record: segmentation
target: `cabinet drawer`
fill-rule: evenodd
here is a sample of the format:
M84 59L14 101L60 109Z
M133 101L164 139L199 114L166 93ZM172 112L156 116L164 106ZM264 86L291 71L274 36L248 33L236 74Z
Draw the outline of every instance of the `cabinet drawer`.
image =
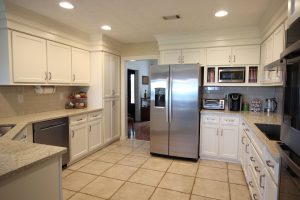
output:
M259 188L261 193L263 193L263 188L264 183L262 182L264 175L264 165L262 160L256 151L253 145L250 145L250 153L249 157L250 167L251 168L253 173L253 177Z
M277 184L278 184L279 176L279 164L270 154L267 149L264 149L264 153L263 157L266 168L269 172L270 174L274 179L276 183Z
M72 125L76 125L84 123L87 121L87 115L76 115L78 116L73 116L69 118L69 124Z
M219 116L213 115L205 115L203 116L202 117L202 122L206 124L219 124Z
M88 114L88 121L89 121L101 118L102 116L102 112L100 111L96 111L98 112L93 112Z
M225 117L221 117L221 124L224 125L238 125L239 123L239 119L238 117L224 116Z

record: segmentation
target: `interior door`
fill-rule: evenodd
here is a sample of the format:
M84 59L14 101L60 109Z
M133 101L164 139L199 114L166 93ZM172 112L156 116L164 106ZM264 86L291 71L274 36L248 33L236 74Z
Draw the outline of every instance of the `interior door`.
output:
M199 115L198 94L199 86L199 65L191 64L184 65L170 65L170 84L169 107L169 120L170 126L169 149L169 155L181 157L184 157L197 159L199 154L198 155L199 147Z
M128 111L128 117L133 118L135 121L135 103L136 105L135 98L135 81L136 83L135 76L135 70L132 70L128 69L127 74L127 93Z
M169 88L168 90L169 82L169 65L162 65L158 66L151 66L151 90L150 113L150 152L153 153L168 155L169 135L168 100Z

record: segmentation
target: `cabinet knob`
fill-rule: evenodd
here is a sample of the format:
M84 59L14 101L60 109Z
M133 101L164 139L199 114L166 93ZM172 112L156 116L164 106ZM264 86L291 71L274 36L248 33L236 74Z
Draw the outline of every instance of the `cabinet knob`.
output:
M45 72L45 80L49 79L48 78L48 74L49 73Z
M73 75L73 82L74 82L76 78L74 73Z
M236 58L235 60L236 56L234 54L233 59L234 64L235 62Z

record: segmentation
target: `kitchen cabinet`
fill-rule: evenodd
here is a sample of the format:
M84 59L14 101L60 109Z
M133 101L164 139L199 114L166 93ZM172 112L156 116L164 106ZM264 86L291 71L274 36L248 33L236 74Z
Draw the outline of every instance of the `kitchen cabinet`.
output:
M48 74L48 83L70 83L71 81L71 47L69 46L54 42L48 41L47 42L47 64L48 70L47 68Z
M285 33L284 26L283 24L277 28L265 41L261 46L261 66L262 64L261 72L262 76L261 81L262 84L267 85L283 85L283 73L282 69L278 66L268 70L263 67L271 63L280 59L280 55L283 50L284 50L285 42Z
M103 55L103 67L104 71L103 76L104 82L103 84L104 98L111 97L119 96L120 94L120 65L119 56L114 55L109 53L104 52Z
M200 150L200 156L205 157L221 158L221 159L234 161L238 160L238 144L239 128L238 126L239 122L239 118L235 116L231 116L207 115L201 115L201 122L200 143L201 141Z
M89 84L90 80L90 56L89 52L81 49L75 48L72 47L72 83L75 84Z
M167 50L161 51L160 56L160 64L195 64L197 63L201 65L205 65L206 63L206 53L205 49L181 49L177 50Z
M231 47L219 47L215 48L207 48L207 65L230 65L231 63Z
M219 151L219 155L223 158L233 159L236 160L238 156L237 157L238 151L237 152L238 142L238 132L239 130L237 126L221 126L221 130L219 142L219 146L220 150Z
M241 46L225 47L207 48L207 65L259 65L260 63L260 46L258 45L250 45L248 46Z
M86 155L95 151L99 149L103 144L102 117L102 111L96 111L88 114L77 115L69 118L69 122L70 126L69 128L70 132L69 136L70 144L70 163L73 163Z
M80 158L88 153L88 132L87 128L86 123L85 123L77 125L71 126L70 127L70 159L71 161L76 160Z
M216 157L218 156L218 125L212 126L204 124L201 127L201 155Z
M90 76L89 52L84 50L79 49L63 44L15 31L7 30L0 31L0 37L3 42L2 53L0 56L1 61L0 76L0 84L3 85L78 85L83 85L85 86L89 84Z
M264 170L265 177L264 190L264 200L271 200L278 199L278 187L272 179L272 177L268 172L267 170Z
M104 102L104 143L106 143L111 141L116 138L120 136L120 101L117 97L117 99L105 99Z
M36 37L21 33L13 31L12 34L12 49L13 77L13 81L17 83L45 83L47 80L47 75L48 77L47 71L46 44L46 40Z

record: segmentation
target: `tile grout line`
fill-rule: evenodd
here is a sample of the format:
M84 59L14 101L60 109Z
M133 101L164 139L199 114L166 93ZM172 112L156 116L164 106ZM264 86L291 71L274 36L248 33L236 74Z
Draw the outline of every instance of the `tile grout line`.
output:
M227 167L227 173L228 185L229 195L229 199L231 200L231 192L230 185L229 174L229 170L228 165L229 167L228 163L226 163Z
M197 176L200 164L200 160L198 164L197 162L197 168L196 172L194 176L194 179L191 192L189 198L189 200L191 200L193 193L194 188Z

